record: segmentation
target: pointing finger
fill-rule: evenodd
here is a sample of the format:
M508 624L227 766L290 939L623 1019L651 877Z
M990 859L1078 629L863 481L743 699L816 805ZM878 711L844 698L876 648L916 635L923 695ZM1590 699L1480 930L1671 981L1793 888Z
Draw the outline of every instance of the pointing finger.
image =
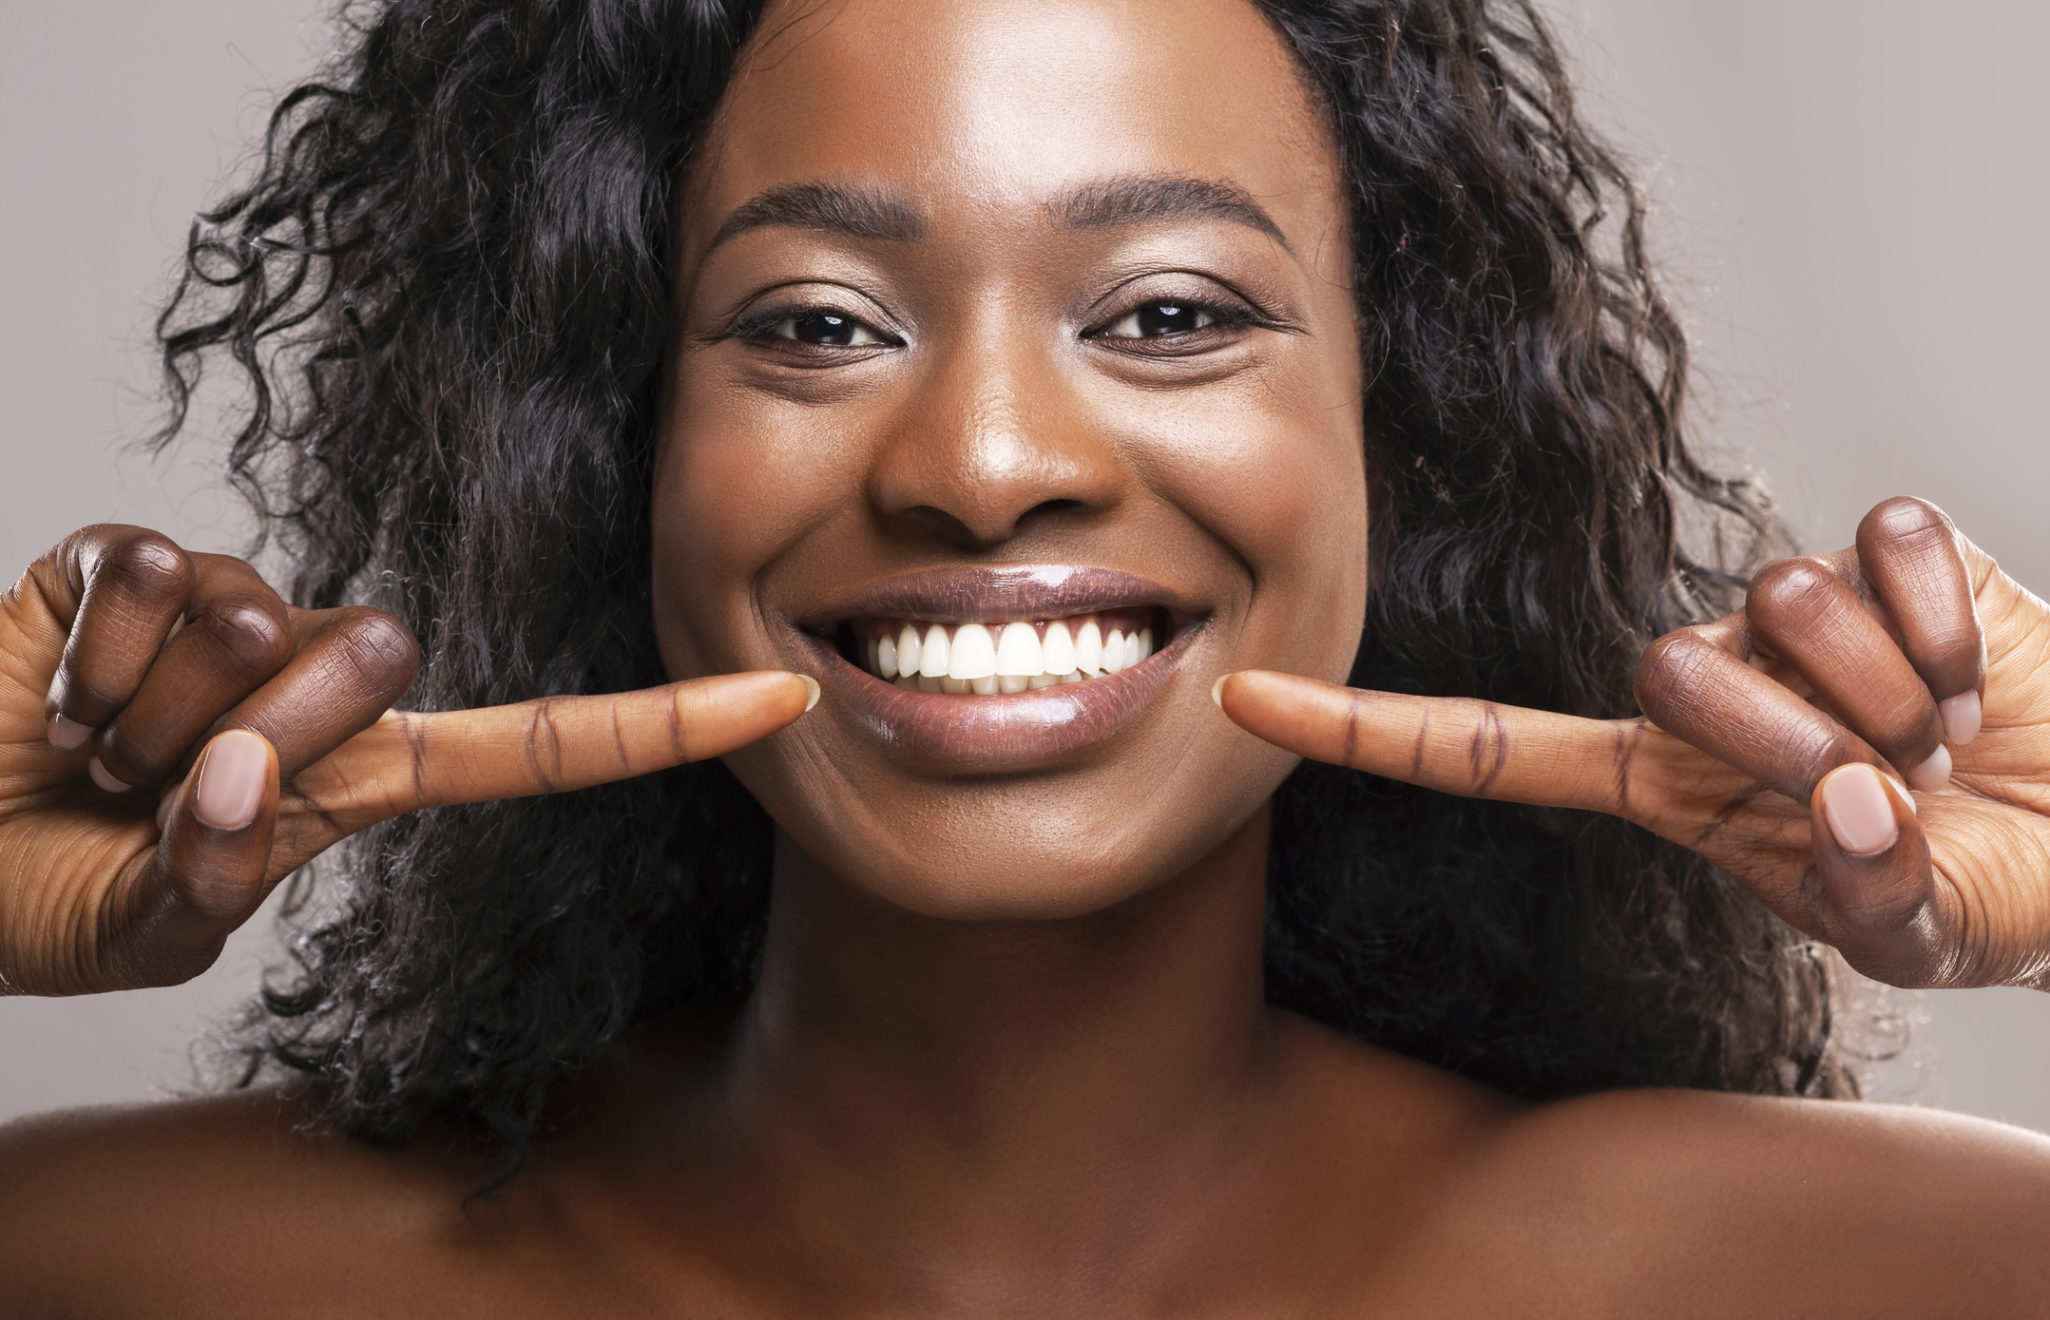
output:
M727 753L786 726L811 707L819 692L814 680L778 670L712 677L622 694L556 697L492 708L429 714L392 712L301 774L293 787L306 804L347 833L382 819L429 807L577 790Z
M1297 754L1452 794L1631 815L1629 769L1646 728L1642 720L1599 721L1463 698L1437 698L1355 690L1307 678L1268 671L1244 671L1221 678L1214 693L1224 712L1247 731Z

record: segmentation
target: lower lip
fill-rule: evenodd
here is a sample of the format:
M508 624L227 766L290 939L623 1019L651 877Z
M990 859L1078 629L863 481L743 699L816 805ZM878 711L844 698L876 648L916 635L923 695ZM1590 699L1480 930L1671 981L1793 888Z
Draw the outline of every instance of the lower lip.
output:
M833 697L855 713L888 744L954 770L1015 771L1038 768L1114 735L1152 703L1178 670L1200 625L1185 626L1165 647L1130 669L1072 684L1011 694L985 695L936 693L908 690L878 678L845 659L825 641L806 635L819 661L815 672Z

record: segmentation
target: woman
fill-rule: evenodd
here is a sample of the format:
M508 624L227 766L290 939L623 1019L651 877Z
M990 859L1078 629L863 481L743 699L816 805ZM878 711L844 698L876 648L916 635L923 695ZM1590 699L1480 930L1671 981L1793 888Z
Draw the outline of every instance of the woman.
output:
M134 529L86 528L35 565L6 602L0 973L20 992L78 993L189 977L285 873L354 834L302 916L296 968L247 1023L249 1088L194 1102L20 1124L0 1140L0 1274L22 1314L2007 1314L2038 1307L2050 1145L1992 1123L1787 1097L1853 1095L1818 941L1898 985L2034 983L2048 953L2050 615L1925 503L1888 501L1837 556L1779 561L1743 581L1681 551L1674 527L1708 508L1766 539L1756 496L1697 468L1681 438L1684 346L1648 275L1629 183L1580 124L1539 20L1522 4L792 0L768 5L396 6L368 15L337 78L287 98L257 178L200 232L163 336L178 398L222 347L255 389L235 462L296 558L289 607L246 566Z

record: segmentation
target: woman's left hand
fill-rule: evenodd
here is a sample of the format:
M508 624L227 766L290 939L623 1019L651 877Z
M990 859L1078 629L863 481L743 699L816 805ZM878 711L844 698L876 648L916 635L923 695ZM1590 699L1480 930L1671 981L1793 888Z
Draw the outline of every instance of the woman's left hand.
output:
M1238 725L1290 751L1450 793L1613 813L1709 858L1795 928L1835 945L1861 973L1899 986L2050 985L2050 606L2008 577L1932 504L1904 497L1881 503L1860 524L1855 547L1830 555L1776 561L1755 576L1742 611L1657 639L1635 675L1642 718L1604 722L1477 701L1363 692L1275 672L1245 671L1219 683L1218 702Z

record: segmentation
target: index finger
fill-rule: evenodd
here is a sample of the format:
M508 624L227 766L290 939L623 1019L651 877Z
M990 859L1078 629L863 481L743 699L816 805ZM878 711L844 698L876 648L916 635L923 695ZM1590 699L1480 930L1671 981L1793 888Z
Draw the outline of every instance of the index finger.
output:
M1240 671L1218 681L1217 703L1233 721L1261 738L1300 755L1456 795L1631 815L1630 768L1648 728L1642 719L1602 721L1466 698L1427 697L1356 690L1307 678L1268 671Z
M437 713L391 712L294 778L297 810L319 812L345 832L423 808L577 790L727 753L788 725L816 703L816 680L787 672L762 671L711 677L621 694L553 697L498 707Z

